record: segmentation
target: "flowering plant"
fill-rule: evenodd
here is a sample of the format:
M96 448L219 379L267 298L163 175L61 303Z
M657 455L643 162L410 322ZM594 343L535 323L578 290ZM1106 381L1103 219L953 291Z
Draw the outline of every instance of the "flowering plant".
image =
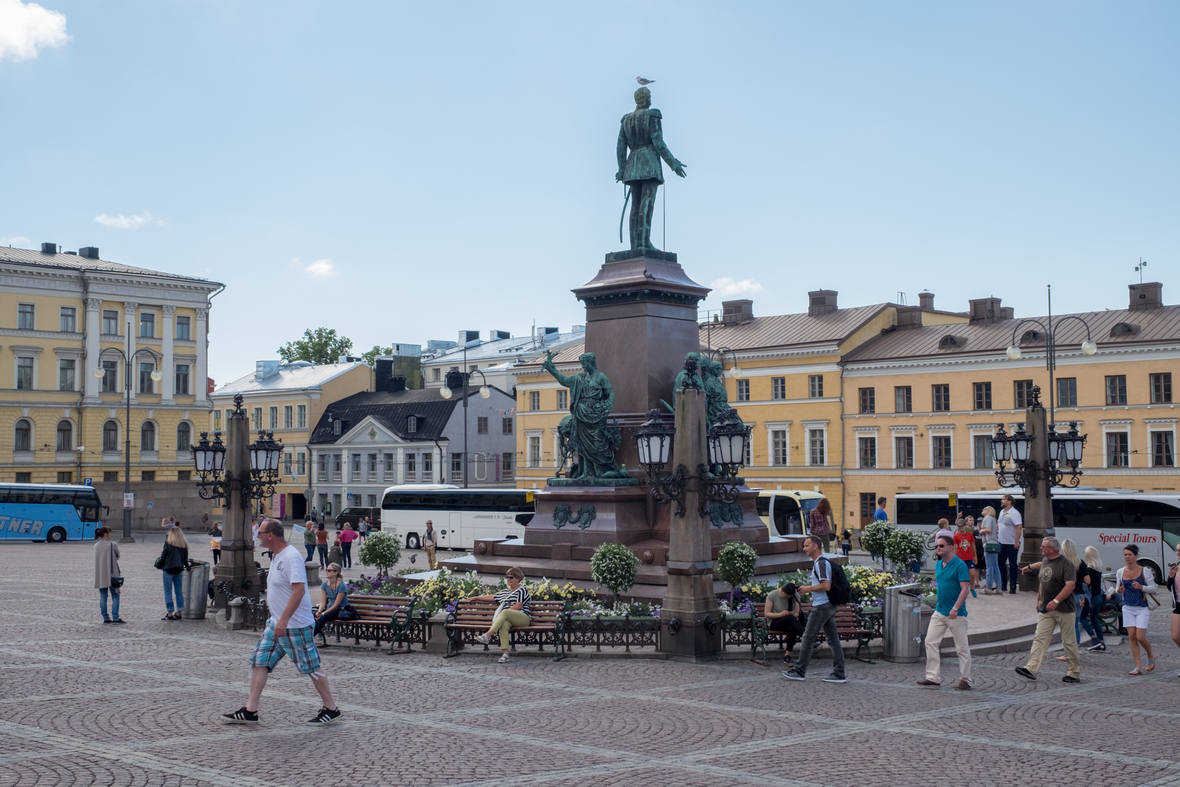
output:
M863 529L861 537L861 546L875 558L880 557L882 561L882 569L884 569L884 560L889 540L896 528L892 523L884 520L874 520Z
M617 603L619 594L630 588L635 582L640 560L623 544L608 542L599 546L592 555L591 562L592 577L596 582L609 590L613 597L613 602Z
M391 533L385 532L378 532L370 534L365 541L361 544L358 556L362 564L376 566L381 571L386 573L399 561L401 553L401 545L399 539Z
M753 548L744 542L737 541L727 543L720 548L716 564L716 577L731 586L731 595L737 587L749 582L753 578L757 563L757 555Z

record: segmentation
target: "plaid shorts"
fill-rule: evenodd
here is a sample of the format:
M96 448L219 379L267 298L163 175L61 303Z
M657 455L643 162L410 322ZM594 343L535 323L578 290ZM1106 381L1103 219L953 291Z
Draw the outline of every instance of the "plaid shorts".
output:
M251 657L251 667L265 667L271 672L285 654L292 659L300 673L309 674L318 672L321 664L319 654L314 642L313 627L295 628L288 628L285 637L275 638L275 619L269 619L262 637Z

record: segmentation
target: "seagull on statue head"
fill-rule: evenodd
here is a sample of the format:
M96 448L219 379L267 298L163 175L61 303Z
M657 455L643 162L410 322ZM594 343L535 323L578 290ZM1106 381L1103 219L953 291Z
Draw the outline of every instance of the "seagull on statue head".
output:
M644 78L640 76L636 76L636 81L641 85L645 86L654 83L655 80L651 80Z

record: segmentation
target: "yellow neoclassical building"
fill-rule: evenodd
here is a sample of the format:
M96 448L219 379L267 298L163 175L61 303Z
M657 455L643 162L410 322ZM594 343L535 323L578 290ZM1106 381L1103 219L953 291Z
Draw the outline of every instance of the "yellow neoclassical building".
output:
M55 244L43 244L41 251L0 247L0 392L0 422L10 437L0 445L0 474L6 481L80 483L89 477L97 488L106 483L104 502L115 510L124 480L124 446L129 432L131 444L131 480L133 484L189 480L193 463L189 447L198 426L208 422L207 333L210 298L224 286L219 283L103 261L97 248L86 247L77 252L61 252ZM131 358L130 423L126 418L126 359Z

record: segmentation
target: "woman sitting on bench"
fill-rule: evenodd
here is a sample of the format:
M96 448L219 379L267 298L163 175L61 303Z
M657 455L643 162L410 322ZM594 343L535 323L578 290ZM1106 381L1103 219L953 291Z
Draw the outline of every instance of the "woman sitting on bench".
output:
M499 607L487 632L478 636L477 640L483 644L489 644L493 635L498 633L502 654L497 663L505 663L509 662L510 628L515 627L526 627L530 625L530 592L520 584L525 576L518 567L512 567L507 571L506 578L509 589L492 595L473 597L467 601L496 601Z

